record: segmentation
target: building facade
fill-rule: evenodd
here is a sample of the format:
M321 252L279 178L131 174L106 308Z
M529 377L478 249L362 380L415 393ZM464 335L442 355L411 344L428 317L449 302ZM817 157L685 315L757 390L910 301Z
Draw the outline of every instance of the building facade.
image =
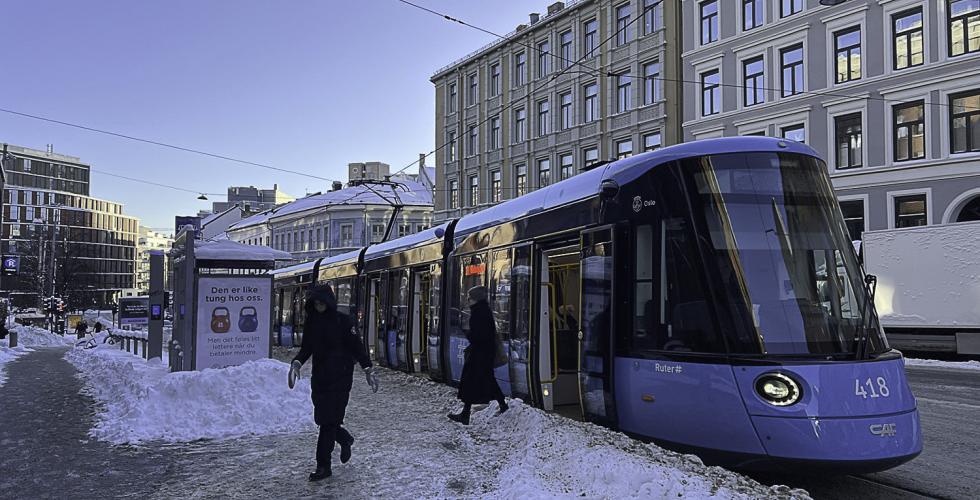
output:
M145 227L140 227L139 231L137 261L137 272L135 286L139 293L144 295L149 292L150 276L150 252L156 250L164 252L165 266L169 251L174 240L173 236L157 232Z
M271 209L279 205L295 200L295 197L280 191L276 183L272 189L263 189L252 186L233 186L228 188L226 201L212 203L212 214L220 214L237 205L249 213L253 213Z
M686 30L683 35L684 140L737 135L768 135L806 142L824 156L853 239L860 239L862 231L980 219L980 66L980 3L973 0L906 0L848 1L836 6L821 6L817 0L682 0Z
M599 162L681 141L679 86L663 84L663 80L680 78L679 30L665 28L679 25L677 2L653 0L581 0L550 5L545 16L536 14L510 34L437 71L430 79L435 87L435 220L440 221L484 208L576 174Z
M103 306L112 303L121 290L134 287L136 275L136 252L139 222L136 218L124 215L122 204L90 197L90 167L74 157L9 145L9 151L14 158L7 164L2 223L2 251L4 256L19 256L20 270L17 276L3 278L3 292L11 298L15 306L36 307L43 296L56 295L66 298L69 308Z
M401 206L392 225L390 238L408 235L431 227L433 209L432 194L427 185L398 176L392 178L398 185L358 182L347 187L323 193L316 193L279 207L247 218L231 226L227 231L228 239L250 245L263 245L289 252L300 262L341 254L382 240L396 205Z

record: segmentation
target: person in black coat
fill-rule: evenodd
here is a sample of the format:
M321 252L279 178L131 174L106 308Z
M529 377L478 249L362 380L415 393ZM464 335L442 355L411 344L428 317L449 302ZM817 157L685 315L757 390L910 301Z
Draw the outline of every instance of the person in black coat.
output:
M484 404L496 399L501 414L509 408L495 378L493 371L497 345L495 325L487 298L487 289L480 285L469 290L468 295L470 306L469 331L467 337L469 344L465 351L465 360L459 386L458 397L465 405L460 414L448 414L449 418L464 425L469 425L472 404Z
M312 288L307 294L303 341L301 350L291 363L289 381L292 388L302 366L311 356L313 360L311 387L315 423L320 427L316 450L317 468L309 477L310 482L331 476L331 456L335 442L341 445L341 463L347 463L351 456L351 447L354 441L353 436L342 427L353 379L353 366L355 361L360 364L373 391L377 392L378 384L371 362L349 316L337 310L337 299L328 284Z

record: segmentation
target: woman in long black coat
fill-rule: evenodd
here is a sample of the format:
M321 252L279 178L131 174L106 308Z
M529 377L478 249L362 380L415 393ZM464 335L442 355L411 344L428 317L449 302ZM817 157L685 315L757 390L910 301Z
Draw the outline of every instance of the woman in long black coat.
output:
M469 290L468 295L470 306L469 331L467 337L469 344L465 351L465 360L460 382L458 397L465 405L461 413L448 415L450 419L468 426L472 404L485 404L494 400L498 402L500 414L507 410L508 406L494 376L493 370L497 347L495 325L487 297L487 289L480 285Z

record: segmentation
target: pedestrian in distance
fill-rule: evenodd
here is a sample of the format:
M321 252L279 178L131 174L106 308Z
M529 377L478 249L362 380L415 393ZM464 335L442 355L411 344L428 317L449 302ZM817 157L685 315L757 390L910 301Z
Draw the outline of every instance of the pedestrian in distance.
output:
M355 361L359 363L373 392L377 393L379 385L370 360L349 316L338 311L336 296L329 285L321 285L310 290L306 296L304 332L301 350L291 363L289 374L289 387L293 389L303 364L312 357L313 361L311 384L311 395L314 408L314 421L320 427L316 448L316 470L308 476L310 481L318 481L331 476L331 457L336 441L341 447L340 459L343 464L351 460L353 436L342 426L353 382L353 368Z
M85 335L87 333L88 327L87 323L83 319L77 323L75 330L76 335L78 339L82 339Z
M459 385L458 398L463 402L464 407L461 413L447 415L452 420L468 426L471 413L472 405L489 403L494 400L498 402L499 407L498 414L507 411L508 407L503 394L495 378L493 371L497 348L495 324L488 301L487 289L481 285L468 290L468 296L470 311L468 339L469 343L464 352L464 364Z

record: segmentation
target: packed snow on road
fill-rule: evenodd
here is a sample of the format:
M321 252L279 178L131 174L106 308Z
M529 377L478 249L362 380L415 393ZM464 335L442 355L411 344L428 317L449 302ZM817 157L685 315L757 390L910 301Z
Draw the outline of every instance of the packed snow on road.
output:
M254 361L236 367L170 374L159 360L149 362L107 346L89 350L74 349L65 356L79 371L87 392L95 398L100 408L93 437L116 444L161 445L184 450L171 480L158 492L163 496L197 491L232 496L315 496L329 493L341 497L485 497L489 498L566 497L612 498L645 497L749 498L762 497L807 498L807 492L780 486L766 487L749 478L718 467L706 467L694 456L673 453L594 425L546 413L514 400L510 411L497 416L495 403L473 414L472 425L464 427L449 421L445 414L458 409L454 389L414 376L381 369L382 391L373 395L362 379L355 382L345 426L355 435L354 460L344 466L335 460L334 476L322 484L309 484L304 476L312 466L316 429L312 419L308 369L294 390L287 389L288 364L273 360Z
M58 346L72 345L70 340L41 328L16 324L9 324L8 329L10 334L16 333L18 337L17 347L10 348L10 335L0 341L0 386L3 386L6 381L4 365L22 355L31 351L31 347Z
M980 371L980 361L948 361L928 359L905 358L905 365L915 367L925 367L936 368L955 369Z

